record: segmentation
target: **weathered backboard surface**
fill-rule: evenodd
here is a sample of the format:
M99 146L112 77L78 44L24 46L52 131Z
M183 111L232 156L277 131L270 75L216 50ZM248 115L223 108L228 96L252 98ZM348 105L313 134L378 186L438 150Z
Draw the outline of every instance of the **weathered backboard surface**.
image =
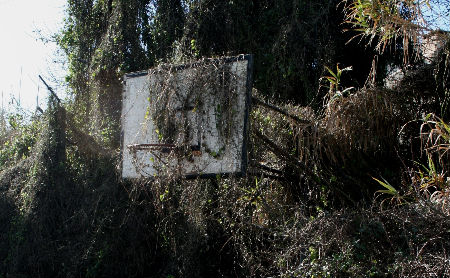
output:
M152 177L175 174L190 177L198 176L203 177L220 174L245 174L247 159L246 149L251 81L252 58L249 54L236 57L230 57L219 59L205 59L192 64L177 66L166 65L143 72L125 74L125 80L122 109L122 178Z

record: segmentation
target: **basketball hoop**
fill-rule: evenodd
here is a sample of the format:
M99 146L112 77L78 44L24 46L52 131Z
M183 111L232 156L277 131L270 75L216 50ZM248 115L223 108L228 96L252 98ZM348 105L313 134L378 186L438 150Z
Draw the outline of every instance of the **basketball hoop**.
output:
M159 151L162 153L169 153L177 148L174 144L168 144L154 143L152 144L135 144L127 145L127 148L131 150L131 151L148 150L150 151L155 150Z

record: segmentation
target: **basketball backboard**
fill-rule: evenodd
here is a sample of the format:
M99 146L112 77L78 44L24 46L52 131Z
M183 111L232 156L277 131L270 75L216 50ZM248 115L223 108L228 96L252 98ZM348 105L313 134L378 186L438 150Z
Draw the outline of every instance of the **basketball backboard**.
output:
M171 174L177 174L189 177L199 176L203 177L227 174L245 174L247 159L246 151L251 81L252 57L248 55L217 59L204 59L195 63L183 65L165 65L148 71L128 74L124 77L124 88L122 108L122 178L152 177Z

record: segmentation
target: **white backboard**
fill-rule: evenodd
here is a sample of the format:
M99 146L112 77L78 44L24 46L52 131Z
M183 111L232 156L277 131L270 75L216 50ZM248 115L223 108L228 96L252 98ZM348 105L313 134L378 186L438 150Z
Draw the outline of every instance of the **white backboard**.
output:
M125 79L122 108L122 178L152 177L175 174L191 177L199 176L204 177L228 174L242 175L246 172L247 157L246 150L251 79L252 57L247 55L217 59L205 59L192 64L176 66L166 65L144 72L126 74Z

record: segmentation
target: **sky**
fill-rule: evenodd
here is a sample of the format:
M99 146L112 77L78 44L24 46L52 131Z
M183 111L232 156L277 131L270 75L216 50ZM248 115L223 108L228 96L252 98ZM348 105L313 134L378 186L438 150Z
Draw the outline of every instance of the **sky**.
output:
M2 109L10 111L14 110L18 102L23 109L34 112L37 104L45 109L48 92L43 83L39 80L38 75L42 75L47 82L53 87L57 93L63 95L64 89L58 86L64 78L65 74L64 66L60 63L55 63L57 47L55 43L49 42L45 43L38 38L42 36L49 37L63 27L64 8L66 0L0 0L0 93Z
M449 10L450 0L429 0L430 6L429 8L426 4L422 5L422 13L424 14L425 18L424 18L428 23L432 29L440 29L446 31L450 31L450 17Z

